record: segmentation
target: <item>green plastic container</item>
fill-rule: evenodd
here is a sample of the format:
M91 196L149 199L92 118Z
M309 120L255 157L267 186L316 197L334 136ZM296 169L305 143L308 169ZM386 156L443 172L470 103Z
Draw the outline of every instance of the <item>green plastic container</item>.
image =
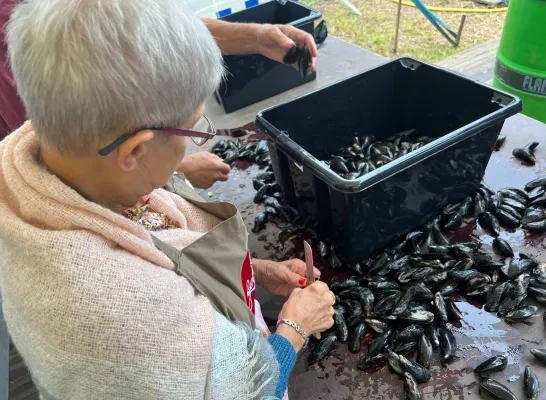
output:
M493 85L495 87L518 96L523 102L523 114L546 123L546 0L510 0L503 33L497 55Z

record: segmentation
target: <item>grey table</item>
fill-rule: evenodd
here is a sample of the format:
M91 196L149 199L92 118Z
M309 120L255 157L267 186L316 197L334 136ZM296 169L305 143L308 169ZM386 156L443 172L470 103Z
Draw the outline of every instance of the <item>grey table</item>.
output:
M460 348L457 359L446 368L442 368L437 358L432 368L433 379L422 387L427 400L482 399L476 377L472 370L483 358L493 354L506 353L510 359L507 370L495 374L494 378L511 388L519 398L523 398L522 368L527 364L532 366L544 386L546 380L546 369L538 364L528 352L528 348L546 348L546 327L540 317L545 307L540 305L540 313L531 327L521 324L510 326L500 319L469 303L460 303L460 307L465 315L465 321L461 327L454 329ZM317 366L309 368L304 352L299 359L290 379L289 394L292 399L303 400L331 399L340 400L365 399L404 399L402 381L385 367L371 373L360 372L355 366L358 359L363 354L355 355L348 352L346 346L339 345L331 355ZM507 120L502 133L508 138L503 149L493 154L487 169L485 178L488 184L497 189L508 186L521 188L527 181L546 174L546 142L542 142L546 135L546 125L521 115L517 115ZM329 84L381 63L383 59L335 38L330 38L319 58L319 80L230 115L220 113L211 115L219 128L235 128L252 122L258 111ZM252 202L254 192L250 179L259 172L257 166L244 169L233 169L229 182L216 184L211 188L200 193L207 200L229 201L237 205L250 231L254 215L259 207ZM301 236L280 240L280 228L269 222L265 230L249 237L249 248L255 257L276 260L281 260L295 257L302 258ZM513 232L503 232L503 237L510 241L515 250L534 255L540 262L546 262L546 235L527 235L519 229ZM535 152L539 161L535 167L523 167L511 157L512 149L535 140L542 143ZM274 320L284 300L259 291L258 296L265 316ZM466 228L468 239L484 234L474 225ZM335 57L341 54L347 59L341 61ZM539 399L546 399L544 387Z

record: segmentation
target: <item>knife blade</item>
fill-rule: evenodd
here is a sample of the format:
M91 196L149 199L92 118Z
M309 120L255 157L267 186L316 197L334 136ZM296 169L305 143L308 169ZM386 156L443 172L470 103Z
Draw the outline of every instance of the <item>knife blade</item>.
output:
M311 284L315 281L314 276L314 267L312 251L311 247L308 242L304 240L304 249L306 268L306 277L307 285Z
M308 242L304 240L304 251L306 267L306 287L314 282L315 282L314 271L314 267L312 251L311 247ZM318 333L312 334L315 338L320 340L322 334Z

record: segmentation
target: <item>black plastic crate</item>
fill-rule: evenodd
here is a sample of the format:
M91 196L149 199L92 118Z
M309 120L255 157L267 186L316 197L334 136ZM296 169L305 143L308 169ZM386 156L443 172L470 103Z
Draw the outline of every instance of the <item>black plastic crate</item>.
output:
M298 208L321 237L335 240L339 255L348 263L355 263L437 216L445 205L459 201L476 191L482 179L497 138L506 118L520 112L523 106L517 98L449 71L408 58L399 58L309 94L259 113L256 120L257 126L268 136L275 176L290 204ZM438 137L434 141L355 180L342 179L321 160L326 160L342 146L350 146L353 136L374 135L377 141L409 129L416 129L421 136Z
M311 73L305 78L293 67L276 62L261 55L224 56L224 61L228 71L227 77L221 84L216 93L216 98L227 113L237 110L288 90L313 80L316 78L316 72ZM321 13L300 2L289 0L283 5L273 0L221 18L223 21L292 25L313 35L314 27L314 22L322 17Z

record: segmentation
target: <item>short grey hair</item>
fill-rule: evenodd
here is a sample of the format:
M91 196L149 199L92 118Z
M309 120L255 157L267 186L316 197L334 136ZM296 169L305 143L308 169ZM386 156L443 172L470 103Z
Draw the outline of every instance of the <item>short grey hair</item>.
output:
M14 9L7 28L8 51L13 73L28 115L41 142L48 147L66 154L92 154L124 133L147 126L180 127L192 117L199 107L216 89L224 74L221 52L204 23L189 11L182 0L25 0Z

